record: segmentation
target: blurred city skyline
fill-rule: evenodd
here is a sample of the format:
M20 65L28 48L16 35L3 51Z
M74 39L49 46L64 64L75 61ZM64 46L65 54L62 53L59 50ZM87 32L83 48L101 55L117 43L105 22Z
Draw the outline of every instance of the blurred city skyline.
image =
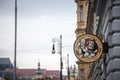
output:
M52 39L54 38L58 38L58 40L61 34L62 36L62 52L63 56L64 70L66 70L67 54L69 54L70 64L70 66L76 64L76 58L73 51L73 45L76 38L75 30L76 28L76 5L74 1L75 0L51 0L50 2L47 0L18 0L17 3L18 3L17 20L17 28L18 26L17 33L17 67L20 68L37 68L38 59L39 61L40 59L41 67L41 68L52 69L57 69L59 70L60 61L59 60L59 54L54 54L54 55L51 53L52 49ZM14 40L15 16L15 0L0 0L0 12L1 10L0 17L0 51L1 57L9 57L13 64L14 58ZM58 53L58 46L56 42L56 47Z

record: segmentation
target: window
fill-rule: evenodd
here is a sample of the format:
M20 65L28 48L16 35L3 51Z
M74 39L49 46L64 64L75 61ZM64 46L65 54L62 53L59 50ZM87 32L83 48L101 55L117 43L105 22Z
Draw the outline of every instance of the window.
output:
M80 21L83 21L83 5L81 5L79 6L80 10Z
M80 69L80 80L85 80L84 77L84 69Z

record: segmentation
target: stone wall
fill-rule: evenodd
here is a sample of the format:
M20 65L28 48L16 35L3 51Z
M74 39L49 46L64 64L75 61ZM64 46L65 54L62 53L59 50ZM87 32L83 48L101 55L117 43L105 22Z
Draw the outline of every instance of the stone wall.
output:
M92 64L94 64L94 65L91 71L92 74L89 74L92 76L88 78L90 79L88 80L120 80L120 0L97 0L96 6L94 7L97 14L99 10L99 16L98 14L99 18L100 17L97 31L96 36L100 37L100 38L104 44L104 42L108 43L108 46L110 47L106 47L104 48L108 48L108 52L104 52L101 58ZM103 2L106 5L102 5ZM97 6L99 5L99 7L96 7ZM98 11L97 8L99 8L99 9Z

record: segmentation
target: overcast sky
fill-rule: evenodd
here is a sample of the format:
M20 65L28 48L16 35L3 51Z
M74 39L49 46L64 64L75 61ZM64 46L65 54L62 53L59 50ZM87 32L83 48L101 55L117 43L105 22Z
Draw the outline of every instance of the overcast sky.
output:
M70 65L74 65L77 59L76 58L73 52L73 45L76 38L75 32L76 26L76 5L74 1L75 0L18 0L18 4L17 27L18 27L17 34L17 66L20 68L37 68L38 59L39 61L40 59L41 67L41 68L52 69L57 69L59 70L60 61L59 60L59 54L54 54L54 56L51 52L52 48L52 39L54 38L58 38L58 40L61 34L62 36L62 46L63 46L62 50L64 66L64 70L66 70L66 64L67 54L69 54L70 61ZM9 57L12 63L13 63L14 59L14 40L15 16L15 12L14 1L16 0L0 0L0 56L3 57ZM58 48L57 42L56 43L56 48ZM58 53L58 49L56 50Z

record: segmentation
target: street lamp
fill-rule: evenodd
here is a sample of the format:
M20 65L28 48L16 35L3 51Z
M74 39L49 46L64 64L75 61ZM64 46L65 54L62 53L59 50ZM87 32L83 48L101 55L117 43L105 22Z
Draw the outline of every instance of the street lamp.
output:
M59 46L59 51L60 49L59 53L60 51L60 80L62 80L62 69L63 65L62 58L62 35L60 35L60 39L56 38L53 38L52 40L53 44L52 49L52 54L55 54L55 44L53 43L58 42Z

